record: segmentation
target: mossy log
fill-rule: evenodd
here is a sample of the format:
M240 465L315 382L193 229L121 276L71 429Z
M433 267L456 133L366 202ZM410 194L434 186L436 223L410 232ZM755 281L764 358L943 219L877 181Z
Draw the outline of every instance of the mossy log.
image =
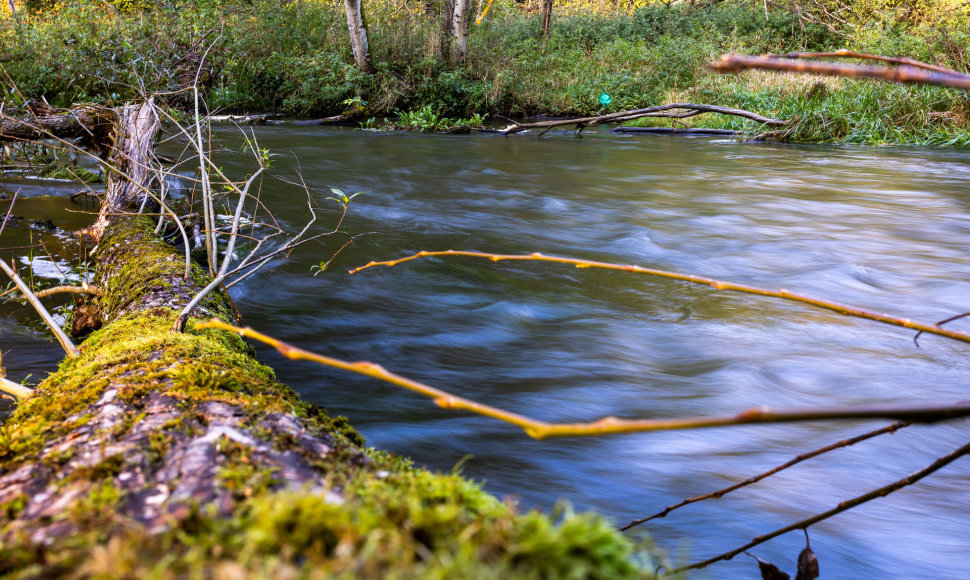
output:
M632 545L596 515L567 515L556 522L537 512L520 514L459 475L433 474L387 454L364 447L363 439L341 418L333 418L277 381L272 370L256 361L250 348L239 335L216 330L196 330L194 317L182 334L171 330L179 309L209 281L203 269L196 264L187 280L178 252L153 234L151 221L141 216L112 215L95 252L97 285L105 290L99 302L104 325L80 344L80 357L65 360L0 427L0 576L15 578L87 577L310 578L620 578L645 576L632 557ZM195 317L231 318L228 296L215 292L196 310Z

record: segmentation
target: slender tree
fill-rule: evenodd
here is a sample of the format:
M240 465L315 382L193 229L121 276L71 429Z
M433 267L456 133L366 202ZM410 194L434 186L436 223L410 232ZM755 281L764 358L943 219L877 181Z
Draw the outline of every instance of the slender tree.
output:
M362 0L345 0L345 6L347 15L348 25L355 62L360 70L365 73L370 73L372 70L370 47L367 34L366 20L362 4Z
M549 35L551 23L551 19L554 0L543 0L543 15L542 34L543 38L547 38Z
M447 0L446 5L446 19L448 14L447 5L453 2L453 6L450 30L452 36L450 50L450 60L452 64L462 64L467 60L468 46L468 37L471 20L471 0Z

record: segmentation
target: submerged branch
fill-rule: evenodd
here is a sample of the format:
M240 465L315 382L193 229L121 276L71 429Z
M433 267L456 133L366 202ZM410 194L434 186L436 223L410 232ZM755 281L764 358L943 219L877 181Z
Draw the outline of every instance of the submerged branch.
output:
M889 418L917 422L934 422L947 419L970 416L970 403L893 406L851 406L832 408L775 410L763 406L752 408L735 415L694 417L674 419L625 419L606 417L593 422L565 424L543 422L512 412L476 402L390 372L377 364L363 361L349 362L304 350L249 328L230 325L216 318L196 325L196 329L217 328L234 332L270 345L287 358L294 360L306 360L376 378L430 397L441 408L466 410L519 426L530 436L537 439L568 436L582 436L729 426L759 423L771 423L825 420Z
M678 503L669 506L657 513L643 518L632 521L626 525L619 528L619 531L624 531L651 520L664 517L673 511L687 505L711 498L719 498L738 489L755 483L806 460L836 449L846 447L865 440L887 433L892 433L910 424L902 422L897 422L885 427L848 439L842 440L824 447L806 453L800 454L791 460L762 473L735 484L707 494L685 499Z
M970 454L970 442L948 454L939 458L926 467L890 484L838 504L835 508L800 521L755 538L743 546L712 558L671 571L670 575L678 574L688 570L704 568L709 565L722 560L729 560L735 556L753 547L790 531L801 529L805 530L812 525L874 499L886 496L906 486L910 485L931 474L964 455Z
M506 135L521 132L530 129L543 129L543 133L557 126L576 125L581 131L583 127L614 122L623 122L644 117L662 117L681 118L693 116L702 113L717 113L746 118L766 125L775 126L785 125L786 121L765 117L746 110L700 104L684 103L669 104L633 110L624 111L602 115L578 118L549 120L531 123L519 123L514 121L512 125L496 132Z
M924 323L870 311L859 308L794 293L784 289L772 290L699 276L628 265L544 255L539 253L520 255L504 255L479 252L447 250L445 251L422 251L407 257L389 261L371 262L361 267L350 270L351 274L376 266L392 266L419 258L438 256L460 256L485 258L495 262L503 260L528 261L540 261L571 264L579 268L596 268L624 271L679 280L710 286L718 290L726 290L758 295L774 297L807 304L846 315L875 321L938 335L970 343L970 333L948 330L937 325Z

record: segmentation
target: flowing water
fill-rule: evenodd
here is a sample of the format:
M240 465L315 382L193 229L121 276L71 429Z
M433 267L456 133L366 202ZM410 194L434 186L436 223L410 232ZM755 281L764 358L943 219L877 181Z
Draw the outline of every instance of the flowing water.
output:
M802 407L965 400L970 345L924 335L916 347L911 332L792 303L639 275L533 262L497 263L473 258L428 259L347 275L348 268L424 250L473 250L502 253L543 253L646 266L798 292L932 323L970 309L970 152L955 151L743 144L731 140L612 135L448 136L277 126L256 129L260 145L274 152L272 173L293 178L299 169L322 213L313 231L328 231L339 215L328 188L366 192L353 200L343 229L353 233L369 232L322 273L312 271L338 243L302 246L286 260L233 288L247 325L303 347L345 359L374 361L403 375L479 401L551 422L589 421L606 416L656 418L735 413L753 406ZM349 418L373 446L404 454L436 470L460 469L499 495L515 496L525 506L549 510L564 500L577 510L595 509L621 525L685 498L719 489L818 447L874 429L887 421L771 425L535 441L513 426L469 414L438 409L430 400L376 381L285 359L261 346L259 356L304 397ZM809 461L723 498L694 504L640 527L679 564L704 559L902 477L966 442L970 431L963 420L938 425L910 427ZM965 458L910 487L811 527L811 538L824 578L970 578L970 459ZM21 307L3 306L1 343L12 379L52 370L60 354ZM303 190L271 178L263 183L262 200L281 222L296 230L310 217ZM750 550L792 573L805 537L795 531ZM236 133L218 132L222 168L241 176L251 169ZM698 578L757 578L755 560L741 556L693 575ZM68 202L41 196L55 185L31 185L18 215ZM59 214L65 230L85 222L89 215Z

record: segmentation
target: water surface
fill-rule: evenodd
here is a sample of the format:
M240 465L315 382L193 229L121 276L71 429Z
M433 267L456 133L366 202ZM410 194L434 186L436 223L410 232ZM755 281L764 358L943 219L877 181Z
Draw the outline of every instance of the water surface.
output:
M335 243L308 245L234 289L245 324L305 348L351 360L368 360L445 390L547 421L588 421L603 417L677 417L738 412L755 405L785 407L965 400L968 345L924 335L917 349L908 331L772 299L728 293L682 282L552 264L435 258L348 275L347 269L373 260L394 259L421 250L472 250L503 253L539 252L678 271L771 288L781 288L930 322L970 309L970 153L959 151L787 146L702 138L627 136L596 133L501 137L492 135L446 136L280 126L256 129L260 145L274 152L272 173L291 178L299 170L317 207L327 208L315 230L327 231L339 214L328 188L366 192L353 201L344 229L370 233L338 257L329 270L314 277L312 266L329 257ZM260 356L305 397L351 419L372 445L404 454L436 470L460 469L497 494L516 496L524 506L547 509L564 500L578 510L596 509L619 524L758 473L803 452L877 428L885 421L745 427L533 442L515 427L479 417L439 409L427 399L369 379L286 360L261 347ZM722 499L699 503L640 527L680 563L707 558L910 473L966 442L970 429L961 421L906 429L806 463ZM970 578L970 461L962 460L909 488L811 527L812 543L825 578ZM60 354L49 345L47 360L28 358L47 342L40 330L23 327L30 314L4 306L0 349L36 374L51 370ZM298 230L309 216L305 191L272 178L263 182L262 200L282 223ZM751 550L792 573L804 537L794 532ZM235 133L217 134L224 168L241 176L251 169ZM755 561L743 556L696 574L698 578L757 578Z

